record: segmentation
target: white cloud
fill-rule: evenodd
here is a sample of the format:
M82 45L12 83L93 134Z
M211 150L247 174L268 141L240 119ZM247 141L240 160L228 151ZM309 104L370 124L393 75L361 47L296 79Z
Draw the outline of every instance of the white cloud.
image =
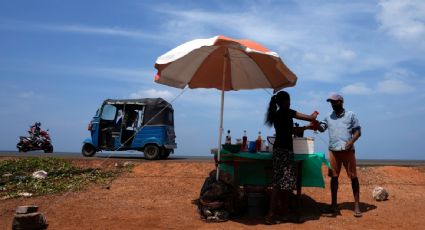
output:
M35 73L49 74L53 74L58 77L75 77L75 75L85 77L112 80L118 82L137 83L148 84L154 82L154 77L156 72L154 69L148 70L143 68L121 67L88 66L78 65L80 64L71 65L67 65L51 63L46 63L33 61L29 63L20 62L20 67L13 70Z
M404 82L400 80L394 79L390 79L379 82L378 83L377 88L377 92L381 93L392 94L399 94L406 93L414 91L414 87L411 86Z
M381 6L381 10L378 15L378 19L381 24L380 28L391 36L399 40L404 41L415 41L424 42L425 32L425 1L421 0L400 1L398 0L381 0L379 5Z
M152 31L148 31L140 29L120 27L121 26L96 26L80 24L46 24L29 22L21 21L7 21L7 23L0 23L0 30L32 31L46 31L68 33L80 34L95 35L110 36L123 37L127 38L149 40L152 42L170 42L169 38L162 36L157 33L152 33Z
M147 70L140 68L124 68L118 67L114 68L110 67L78 67L69 71L76 72L80 74L89 75L95 77L107 78L111 80L128 82L141 83L153 82L154 78L155 71Z
M366 17L374 18L375 14L376 4L372 2L352 2L348 5L336 2L328 2L324 4L319 4L314 1L303 4L297 2L289 6L288 13L282 14L278 2L264 2L260 4L244 3L233 11L228 5L221 10L204 10L187 8L183 9L171 5L157 7L152 9L164 16L164 22L160 32L181 43L190 39L202 37L207 38L219 33L237 38L248 38L259 42L279 54L290 69L306 80L334 82L347 75L390 65L404 58L396 55L388 55L388 49L380 48L384 45L381 40L376 38L375 28L371 28L360 23L352 23L361 16L361 22ZM364 43L358 40L359 34L368 36L368 41ZM375 52L366 52L372 48ZM289 5L284 4L286 10ZM185 28L191 28L190 32Z
M116 27L102 27L98 26L78 25L38 25L38 27L48 30L62 32L74 33L85 34L104 35L111 36L118 36L130 38L142 39L146 39L153 40L162 39L161 37L156 35L157 34L147 32L140 30L124 28Z
M367 95L372 94L372 89L365 85L367 84L363 83L355 83L346 86L341 89L341 92L344 94L361 95Z
M153 89L149 89L147 90L140 90L137 92L131 94L130 97L131 98L135 99L138 98L155 98L160 97L168 101L169 101L175 98L174 94L167 90L159 90Z
M20 98L25 98L23 99L35 97L35 93L32 91L24 91L26 92L22 92L18 93L17 97L18 96Z
M355 52L351 50L346 49L342 49L340 52L340 54L341 58L342 58L346 60L352 60L356 58L357 56Z

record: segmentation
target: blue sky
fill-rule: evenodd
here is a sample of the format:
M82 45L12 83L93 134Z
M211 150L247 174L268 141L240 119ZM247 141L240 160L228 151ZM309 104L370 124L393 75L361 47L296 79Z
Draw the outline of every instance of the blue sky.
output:
M34 121L41 121L44 128L50 128L56 151L80 151L82 141L89 135L86 126L103 100L109 98L163 97L171 101L182 91L154 83L153 78L156 72L153 66L157 57L180 44L196 38L206 38L221 34L232 37L252 39L277 52L298 77L297 86L286 90L292 95L292 108L306 114L318 109L321 118L332 110L325 99L331 92L341 92L345 98L345 107L357 114L362 126L363 135L356 145L358 158L377 159L425 159L425 127L424 123L425 109L425 1L181 1L47 1L10 1L0 0L0 118L3 122L3 131L0 135L0 149L14 150L17 140ZM209 155L209 149L217 146L219 119L220 93L216 90L186 90L174 103L177 140L177 155ZM273 130L264 126L263 121L271 90L251 90L225 93L224 130L231 129L233 138L240 137L246 129L250 139L255 138L258 131L262 131L263 137L273 134ZM319 134L308 132L307 136L316 136L316 151L326 151L327 133Z

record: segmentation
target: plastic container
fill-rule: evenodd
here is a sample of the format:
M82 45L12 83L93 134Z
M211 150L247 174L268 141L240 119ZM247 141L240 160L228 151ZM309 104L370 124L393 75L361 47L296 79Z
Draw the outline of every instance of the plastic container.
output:
M248 151L252 153L253 153L257 152L256 147L256 141L250 141L248 147Z
M293 150L295 154L313 154L314 152L314 138L310 137L294 137L293 140Z

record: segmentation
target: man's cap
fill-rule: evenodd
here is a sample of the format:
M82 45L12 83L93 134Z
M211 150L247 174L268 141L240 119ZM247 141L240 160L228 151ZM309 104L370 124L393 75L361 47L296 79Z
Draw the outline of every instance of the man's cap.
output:
M327 102L333 101L337 101L339 100L343 102L344 101L343 97L339 94L335 94L337 93L333 94L327 99Z

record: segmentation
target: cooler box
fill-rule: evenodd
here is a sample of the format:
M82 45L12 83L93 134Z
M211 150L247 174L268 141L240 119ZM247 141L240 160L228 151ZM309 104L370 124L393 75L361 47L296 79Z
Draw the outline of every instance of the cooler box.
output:
M293 150L295 154L314 154L314 138L310 137L294 137L293 140Z

